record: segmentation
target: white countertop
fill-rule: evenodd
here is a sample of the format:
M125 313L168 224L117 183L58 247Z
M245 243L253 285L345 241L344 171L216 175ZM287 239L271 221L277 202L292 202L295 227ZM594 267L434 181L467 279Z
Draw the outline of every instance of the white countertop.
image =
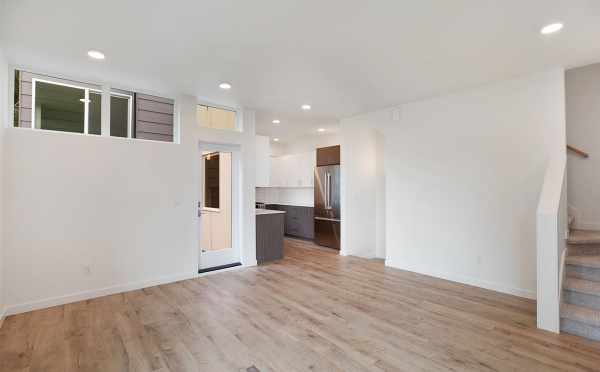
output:
M276 214L284 214L287 212L283 211L274 210L262 209L256 209L256 215Z
M305 207L309 207L313 208L314 206L314 204L302 203L291 203L273 202L265 202L257 201L257 203L263 203L267 205L274 205L272 204L279 205L292 206Z

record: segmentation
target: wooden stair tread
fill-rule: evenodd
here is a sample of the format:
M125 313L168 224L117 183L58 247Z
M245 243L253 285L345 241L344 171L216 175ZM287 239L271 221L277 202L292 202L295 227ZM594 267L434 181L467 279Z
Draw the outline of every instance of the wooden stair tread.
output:
M565 318L585 323L593 326L600 327L600 310L598 310L567 303L562 303L560 313L561 318Z
M570 256L566 257L566 264L571 265L587 267L592 268L600 268L600 256L594 256Z
M568 244L578 245L581 244L600 244L600 231L590 230L571 230L569 234L569 238L567 240Z
M600 282L597 282L569 277L564 280L564 289L577 292L591 295L600 296Z

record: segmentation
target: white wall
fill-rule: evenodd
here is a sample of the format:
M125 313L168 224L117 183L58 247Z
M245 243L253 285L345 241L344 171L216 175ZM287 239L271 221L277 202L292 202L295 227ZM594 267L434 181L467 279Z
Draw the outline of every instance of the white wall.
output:
M370 221L376 220L376 212L367 208L376 201L376 167L372 161L376 156L377 140L368 127L382 130L385 138L385 231L386 264L394 267L528 297L535 298L536 284L536 208L548 160L551 155L564 152L565 140L564 99L564 73L561 68L428 100L406 104L394 109L384 110L342 122L342 161L345 165L343 183L347 188L342 206L344 221L349 228L342 232L343 244L355 251L367 251L369 246L376 246ZM348 153L343 149L361 149Z
M256 265L255 250L254 178L253 160L254 156L254 113L250 111L241 112L245 133L237 133L198 127L196 123L196 98L182 95L176 100L182 143L178 144L40 131L21 128L5 129L6 178L4 199L5 205L5 283L8 312L12 313L195 276L198 270L197 204L198 200L198 141L238 144L241 148L243 162L241 199L243 207L239 212L242 228L242 264Z
M385 168L385 139L381 132L377 131L375 135L376 168L375 171L375 199L376 226L375 237L376 241L375 246L375 257L384 259L386 256L386 244L385 240L386 234L386 225L385 221L386 215Z
M310 188L306 187L302 188L282 187L274 187L264 188L256 188L256 201L263 202L269 204L276 204L296 206L314 207L314 188Z
M340 133L324 133L322 134L308 135L297 139L297 140L277 146L273 146L273 155L277 156L293 154L298 154L312 151L318 148L332 146L340 144Z
M341 245L340 254L371 258L376 257L378 240L376 233L384 231L376 227L384 221L377 221L377 196L378 184L377 149L378 139L377 132L370 125L370 116L366 115L342 120L340 133L341 141L341 188Z
M568 70L566 74L567 143L590 153L590 157L586 159L572 153L568 153L568 202L575 214L575 228L600 230L600 175L598 171L600 164L600 63Z
M5 310L5 301L4 278L5 274L4 265L4 250L3 217L4 213L3 194L4 194L3 187L6 179L4 169L4 156L5 148L4 143L5 123L9 120L8 107L8 98L7 94L8 90L8 67L2 51L0 49L0 326L1 326Z
M447 96L405 105L401 109L401 123L386 134L387 226L387 263L392 266L534 298L536 289L536 207L549 158L564 152L565 139L564 74L562 68Z
M11 127L6 134L6 242L6 271L7 301L13 312L37 302L115 286L188 277L197 271L195 236L195 219L197 194L193 179L193 157L184 146L167 143L119 140L110 138L46 132Z

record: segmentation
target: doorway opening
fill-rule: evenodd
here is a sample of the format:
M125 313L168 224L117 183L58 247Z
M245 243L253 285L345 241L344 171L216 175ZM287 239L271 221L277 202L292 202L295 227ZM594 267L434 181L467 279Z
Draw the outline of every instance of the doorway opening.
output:
M239 151L235 146L215 145L201 143L199 147L199 154L200 158L199 171L200 178L198 194L198 229L199 271L201 273L241 265L239 237L237 230L239 226L238 212L239 208Z

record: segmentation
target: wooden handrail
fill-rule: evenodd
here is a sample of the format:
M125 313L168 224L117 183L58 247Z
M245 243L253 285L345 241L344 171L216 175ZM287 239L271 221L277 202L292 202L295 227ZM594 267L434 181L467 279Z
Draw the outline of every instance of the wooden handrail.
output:
M570 145L567 145L567 150L569 150L584 158L588 158L589 156L589 154L588 153Z

